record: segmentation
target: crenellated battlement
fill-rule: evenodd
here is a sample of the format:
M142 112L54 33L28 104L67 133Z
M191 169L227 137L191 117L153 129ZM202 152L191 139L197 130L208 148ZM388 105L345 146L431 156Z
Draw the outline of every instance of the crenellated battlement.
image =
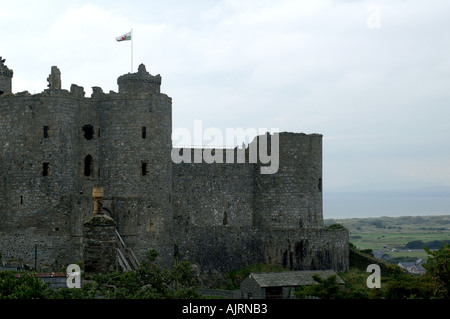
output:
M123 75L118 78L117 82L119 86L119 93L128 93L143 92L160 93L161 77L159 74L154 76L147 72L144 64L140 64L137 73L130 73Z

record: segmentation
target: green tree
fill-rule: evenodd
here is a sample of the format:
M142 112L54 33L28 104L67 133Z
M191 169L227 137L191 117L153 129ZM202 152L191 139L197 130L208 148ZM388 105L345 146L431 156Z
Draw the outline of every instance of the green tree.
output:
M319 284L315 284L308 286L301 287L296 293L296 297L303 298L307 296L314 296L318 297L322 299L336 299L342 297L340 285L338 284L336 275L332 275L325 279L323 279L318 275L316 274L311 277Z
M50 292L49 284L44 282L40 279L36 277L34 273L28 273L16 278L12 272L6 271L2 271L0 274L0 299L42 299L47 297Z
M405 246L405 248L412 249L420 249L424 248L425 243L424 245L423 241L419 240L409 241Z
M79 298L101 298L124 299L171 299L194 298L202 298L196 291L190 271L190 262L177 262L172 269L164 269L158 266L155 262L158 254L154 249L147 254L147 258L141 264L140 268L135 271L122 272L116 271L106 274L98 274L93 276L92 281L87 288L85 283L81 289L61 289L54 294L52 298L62 299Z
M447 243L439 249L432 252L428 247L423 247L429 256L426 263L424 267L427 271L427 276L429 276L433 285L434 295L436 298L440 298L449 299L450 283L450 247Z
M432 296L432 288L430 284L430 281L425 278L421 277L416 277L409 274L404 274L404 276L394 276L386 281L383 286L384 296L387 299L409 299L413 298L428 299Z

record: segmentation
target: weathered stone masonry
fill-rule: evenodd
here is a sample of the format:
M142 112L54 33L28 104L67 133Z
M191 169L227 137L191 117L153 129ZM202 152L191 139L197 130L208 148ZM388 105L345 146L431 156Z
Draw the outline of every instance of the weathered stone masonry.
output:
M83 87L72 84L69 91L61 88L61 74L57 67L52 67L47 90L33 96L27 92L11 94L12 71L0 62L0 247L4 261L14 260L34 264L34 246L37 242L39 267L59 268L83 259L83 246L89 239L83 229L83 222L92 215L92 190L96 185L104 188L103 207L125 242L141 261L152 247L160 253L159 263L171 267L175 257L197 263L203 271L227 271L258 262L266 262L294 269L334 269L340 271L348 268L348 233L344 230L332 230L323 228L322 205L322 134L279 133L279 168L277 174L260 174L261 163L172 163L172 99L160 91L161 77L147 73L144 65L140 65L137 73L129 73L118 78L119 92L104 93L101 88L94 86L92 96L86 98ZM194 153L193 148L181 151Z

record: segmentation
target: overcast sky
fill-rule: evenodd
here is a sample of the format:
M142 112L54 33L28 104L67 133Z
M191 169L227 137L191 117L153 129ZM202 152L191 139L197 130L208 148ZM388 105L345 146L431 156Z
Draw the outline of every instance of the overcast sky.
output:
M62 87L69 90L72 83L83 86L88 97L92 86L101 86L105 92L117 91L117 77L131 71L131 41L117 42L114 38L133 29L133 73L142 62L151 74L163 76L161 90L173 99L173 128L181 127L193 130L194 120L202 120L203 128L276 128L283 131L323 134L323 177L325 190L354 188L367 189L413 188L434 185L450 185L450 1L382 0L378 1L288 0L266 1L262 0L98 1L2 1L0 5L0 56L6 59L6 65L14 71L13 92L41 93L47 86L47 80L52 64L58 66L62 74Z

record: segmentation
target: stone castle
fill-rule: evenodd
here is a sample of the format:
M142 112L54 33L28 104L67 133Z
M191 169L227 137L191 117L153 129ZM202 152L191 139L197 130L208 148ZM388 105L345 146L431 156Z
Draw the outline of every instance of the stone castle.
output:
M150 249L157 249L160 263L170 267L175 259L188 260L198 265L202 271L227 272L254 263L265 262L297 270L333 269L340 272L349 268L348 232L343 229L324 228L322 209L322 134L276 133L279 140L279 168L275 174L261 174L262 162L225 163L174 163L171 156L172 152L192 154L200 149L174 149L172 145L172 98L160 92L161 76L148 73L144 65L140 65L137 73L129 73L118 77L118 92L104 93L100 87L93 87L91 97L86 97L83 87L72 84L69 91L61 88L61 73L57 67L52 67L47 89L37 95L26 92L12 93L12 72L0 57L0 249L4 261L14 261L32 265L37 258L38 267L58 269L83 259L83 223L92 213L92 191L96 186L104 189L103 211L114 220L118 232L126 245L133 250L138 260L142 260ZM248 160L248 149L260 140L260 136L255 138L245 150Z

